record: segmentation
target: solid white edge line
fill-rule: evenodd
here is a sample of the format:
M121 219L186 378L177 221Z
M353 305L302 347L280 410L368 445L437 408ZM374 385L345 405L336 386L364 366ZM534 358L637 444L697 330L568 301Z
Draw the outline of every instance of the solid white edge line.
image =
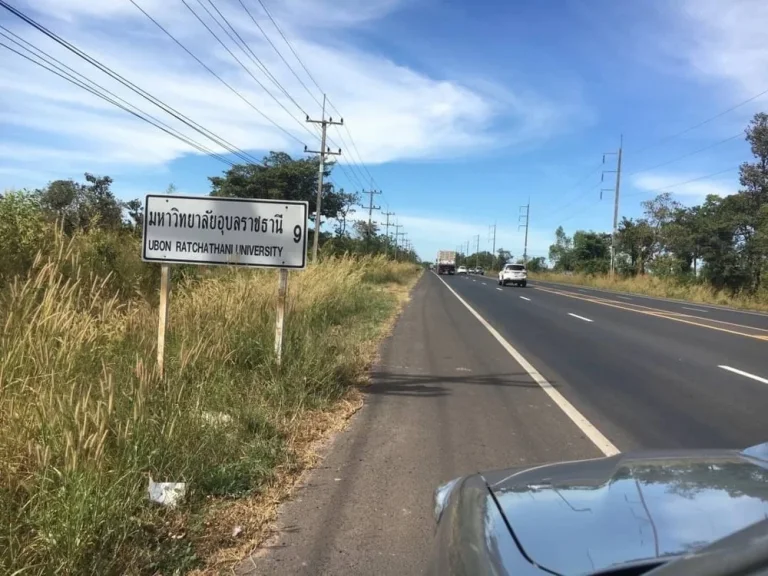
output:
M581 432L585 434L600 451L606 456L612 456L620 453L617 447L613 444L557 390L494 328L455 291L443 279L438 276L438 278L445 286L470 312L490 333L530 376L577 427Z
M723 369L748 378L758 381L765 384L768 384L768 379L757 376L741 370L724 365L718 365L719 368Z
M572 313L568 313L568 315L581 320L592 323L594 321L592 320Z
M703 310L705 309L687 307L683 306L682 309L693 311L701 312L704 313L708 313L708 310Z
M499 287L495 288L500 291L504 291L503 290L502 288L497 288Z
M523 296L519 296L519 298L520 298L527 301L531 301L531 299Z
M624 296L618 295L617 296L617 297L625 300L633 300L632 298Z

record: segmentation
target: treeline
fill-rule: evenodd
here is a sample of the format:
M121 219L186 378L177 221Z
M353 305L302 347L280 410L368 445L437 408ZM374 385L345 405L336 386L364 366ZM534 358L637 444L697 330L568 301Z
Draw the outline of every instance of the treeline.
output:
M479 266L485 270L498 270L507 263L524 263L522 256L515 259L511 252L503 248L498 248L495 255L489 251L482 251L470 254L458 253L456 258L457 266L466 266L470 268ZM526 263L528 270L535 272L546 270L546 260L543 256L534 258L528 258Z
M86 173L82 182L69 179L53 181L41 189L10 191L0 195L0 243L4 248L0 254L0 284L29 271L37 255L55 244L52 240L54 234L62 234L74 239L85 265L99 277L106 278L113 288L129 293L140 292L146 296L156 288L157 267L143 265L140 259L140 241L143 223L143 199L120 201L112 191L113 178ZM305 200L309 202L313 222L315 217L318 168L318 159L293 160L288 154L274 152L264 158L264 166L236 165L221 176L211 177L211 195L252 198ZM417 262L417 255L411 250L404 250L382 234L377 225L352 218L360 201L359 194L337 190L329 182L325 187L322 203L322 217L335 223L333 232L323 232L320 238L321 256L386 254L399 260ZM200 273L198 267L174 267L174 274L190 276ZM333 165L328 165L325 172L329 177ZM310 247L314 230L310 230ZM174 193L173 186L167 192Z
M317 210L318 158L293 159L285 152L272 152L262 160L262 165L236 165L220 176L210 178L213 196L297 200L308 202L313 224ZM361 204L363 200L359 192L347 192L342 188L337 189L329 180L334 165L328 162L325 166L323 195L321 203L321 215L324 223L333 222L333 232L322 232L319 241L323 255L384 255L404 261L418 262L416 253L412 250L406 250L382 231L382 227L374 222L368 223L367 212ZM310 237L308 245L312 245L314 230L309 230ZM365 219L355 217L365 211Z
M716 290L753 295L765 289L763 279L768 263L768 114L760 113L755 115L745 131L754 158L753 162L743 162L740 168L740 190L729 196L708 195L702 205L684 206L668 192L642 203L644 216L637 218L622 218L618 227L616 241L616 272L624 276L650 275L682 282L706 283ZM549 256L555 271L591 274L606 274L610 268L611 234L592 231L576 231L572 237L566 235L561 225L557 230L555 243L550 247Z

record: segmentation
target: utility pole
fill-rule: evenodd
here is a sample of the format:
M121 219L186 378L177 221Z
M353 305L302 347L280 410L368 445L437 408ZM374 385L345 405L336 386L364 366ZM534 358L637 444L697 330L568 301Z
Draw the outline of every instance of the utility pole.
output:
M480 238L480 234L479 234L475 236L477 240L476 243L476 265L475 269L479 267L479 254Z
M403 227L404 226L399 224L396 224L392 225L395 230L394 237L395 235L395 260L397 260L398 256L398 250L399 246L398 237L405 234L406 233L399 232L399 229Z
M497 226L495 222L493 225L489 225L489 237L491 234L491 228L492 230L492 256L491 267L492 269L495 262L496 254L496 248L495 250L496 242L496 232Z
M617 152L608 152L603 154L603 164L605 164L606 155L617 154L617 169L609 171L604 170L601 177L601 182L607 173L616 173L615 192L614 211L610 255L610 274L613 279L615 274L616 252L616 239L617 233L621 177L623 142L623 133L620 137L620 145ZM601 200L602 194L605 189L601 189Z
M396 214L393 212L381 212L386 217L385 228L385 236L386 240L385 247L385 256L388 254L389 234L388 230L390 226L390 221L389 217Z
M307 115L305 120L309 123L321 124L322 130L320 151L315 151L309 150L305 145L304 152L312 154L319 154L320 158L318 176L318 182L316 210L313 244L313 254L312 259L313 263L317 262L318 246L321 222L321 205L322 199L325 157L331 155L341 155L341 148L336 152L332 152L326 145L326 134L328 125L343 125L343 117L338 122L334 122L331 116L327 121L324 116L325 112L326 96L324 93L321 120L313 120Z
M365 206L361 205L362 208L367 208L369 216L368 217L368 222L369 232L371 227L372 221L372 210L379 210L382 208L379 206L373 206L373 196L375 195L382 194L382 191L377 191L372 189L367 192L363 190L363 194L369 194L369 205Z
M530 205L530 197L526 206L520 206L519 223L518 230L523 227L525 228L524 252L523 257L523 264L527 266L527 253L528 231L529 227ZM520 223L520 219L525 218L525 224Z

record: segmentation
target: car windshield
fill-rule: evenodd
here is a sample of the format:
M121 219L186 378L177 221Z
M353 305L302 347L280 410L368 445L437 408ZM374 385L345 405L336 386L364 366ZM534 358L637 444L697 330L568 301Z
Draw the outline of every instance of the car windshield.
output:
M509 265L505 268L508 270L517 271L521 271L525 269L523 265Z

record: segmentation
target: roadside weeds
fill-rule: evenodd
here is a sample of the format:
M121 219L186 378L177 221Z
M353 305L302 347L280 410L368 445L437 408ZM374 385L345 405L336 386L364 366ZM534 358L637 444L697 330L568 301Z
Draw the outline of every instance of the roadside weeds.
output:
M131 574L216 573L261 538L279 502L287 496L299 475L314 463L314 443L335 431L359 408L360 399L354 388L363 381L385 327L392 323L402 291L418 277L419 267L378 258L331 258L290 277L282 366L276 367L273 349L276 288L276 272L219 269L173 285L165 379L155 369L157 311L153 303L137 295L114 292L109 281L89 268L78 243L61 243L39 257L28 274L0 288L0 524L0 573L49 574ZM185 482L187 499L174 509L150 503L146 492L150 478L157 482Z
M709 304L746 310L763 311L768 311L768 297L742 295L738 294L733 296L721 291L715 291L706 285L678 282L646 275L627 278L590 275L576 274L570 275L548 272L529 273L529 277L533 280L591 287L612 291L643 295L684 301L692 303Z

